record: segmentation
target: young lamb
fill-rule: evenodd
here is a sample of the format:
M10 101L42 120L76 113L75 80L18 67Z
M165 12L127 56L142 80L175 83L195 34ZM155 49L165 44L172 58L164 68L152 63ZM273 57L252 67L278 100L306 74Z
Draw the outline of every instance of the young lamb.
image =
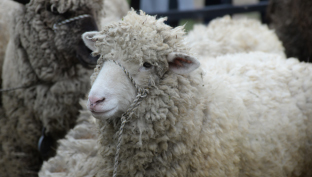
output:
M311 16L312 12L312 1L308 0L270 0L267 10L267 15L269 19L271 27L275 30L277 35L283 43L287 57L296 57L301 61L312 62L312 30L311 32L312 24Z
M209 57L207 56L215 57L226 54L230 54L244 52L258 51L262 51L268 53L275 53L285 57L284 50L282 44L279 40L274 31L268 29L267 25L263 24L256 20L252 19L233 19L229 16L225 16L211 21L207 26L200 24L195 25L193 30L188 33L186 40L192 47L193 52L200 56Z
M67 151L66 160L63 164L70 164L68 168L58 169L51 173L41 171L39 175L68 176L112 176L115 164L117 170L114 176L274 176L311 176L311 152L312 130L307 127L312 127L312 66L294 59L287 60L279 55L260 52L240 53L221 56L206 62L201 68L198 61L190 54L190 49L183 41L183 27L172 28L163 23L164 19L156 19L143 13L139 15L132 10L123 20L109 25L101 32L89 32L82 35L86 43L96 54L101 56L91 78L92 87L89 94L87 106L97 120L98 130L99 152L93 152L89 156L73 151ZM92 149L85 143L81 148ZM115 155L117 148L117 159L119 166L115 162ZM47 162L60 160L53 158ZM122 138L119 145L120 131ZM70 154L75 154L73 158Z
M0 176L36 176L43 161L54 155L57 146L56 141L64 136L75 124L81 108L78 99L83 98L90 88L89 78L96 63L97 58L90 55L91 51L85 46L80 36L83 32L97 30L101 20L100 16L103 12L103 0L64 0L60 1L50 0L20 0L22 4L14 14L10 38L5 57L3 73L3 88L14 88L22 85L22 89L2 93L3 108L1 108L0 127Z

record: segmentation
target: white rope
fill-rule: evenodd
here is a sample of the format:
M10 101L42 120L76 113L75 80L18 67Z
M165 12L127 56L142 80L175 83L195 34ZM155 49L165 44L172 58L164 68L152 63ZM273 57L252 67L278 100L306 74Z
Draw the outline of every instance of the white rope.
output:
M127 121L129 121L137 108L141 103L144 97L145 98L149 92L149 90L150 86L146 88L142 88L138 87L130 73L124 68L121 64L114 60L107 60L113 62L122 68L124 72L128 77L132 83L135 87L137 91L137 95L136 97L126 112L122 114L121 119L121 125L118 134L118 140L116 148L115 158L114 165L113 177L117 177L119 162L120 146L121 148L122 135L124 127Z
M56 23L53 25L53 29L55 30L59 28L56 26L60 26L63 25L67 23L69 23L76 20L82 19L88 17L92 16L88 14L84 14L82 15L81 15L71 18L65 20L58 23Z

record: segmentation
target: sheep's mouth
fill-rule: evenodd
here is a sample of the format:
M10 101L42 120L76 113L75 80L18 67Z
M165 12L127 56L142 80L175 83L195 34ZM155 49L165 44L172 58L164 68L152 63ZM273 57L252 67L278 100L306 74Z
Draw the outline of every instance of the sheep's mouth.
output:
M82 40L79 43L78 48L77 46L76 51L77 57L80 63L86 68L92 69L96 66L98 58L98 56L93 56L91 55L92 51L87 47L84 44Z
M104 118L108 118L115 115L116 113L117 107L114 107L110 108L106 110L100 110L96 111L92 110L90 111L93 116L98 119Z

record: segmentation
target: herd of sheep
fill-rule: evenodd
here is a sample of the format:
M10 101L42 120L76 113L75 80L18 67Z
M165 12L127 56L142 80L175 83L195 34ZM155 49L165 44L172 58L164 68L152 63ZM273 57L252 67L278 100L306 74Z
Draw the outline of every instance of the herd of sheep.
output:
M309 57L309 39L305 39L307 52L297 56L299 49L291 53L285 41L289 40L283 32L285 25L275 22L277 32L254 20L247 19L235 20L228 16L213 20L207 25L198 25L186 35L183 26L173 28L165 24L166 18L158 18L130 10L127 2L123 0L15 0L16 2L0 0L0 28L4 30L0 35L0 61L2 73L2 88L10 90L1 93L0 122L0 177L38 176L42 177L125 176L236 176L299 176L312 176L312 64L298 61ZM268 12L273 22L278 19L281 9L275 7L281 0L272 0ZM283 4L287 10L291 4L295 7L303 7L300 3ZM303 13L292 13L298 16L302 17ZM302 32L301 36L310 34ZM304 25L299 30L306 29Z

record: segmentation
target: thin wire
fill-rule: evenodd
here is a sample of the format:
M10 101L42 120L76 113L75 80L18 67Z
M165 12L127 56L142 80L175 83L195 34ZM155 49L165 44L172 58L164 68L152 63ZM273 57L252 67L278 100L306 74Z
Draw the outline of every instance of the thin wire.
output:
M69 23L76 20L82 19L88 17L92 16L88 14L84 14L82 15L81 15L71 18L65 20L58 23L56 23L53 25L53 29L56 30L57 28L57 26L59 26L63 25L67 23Z

